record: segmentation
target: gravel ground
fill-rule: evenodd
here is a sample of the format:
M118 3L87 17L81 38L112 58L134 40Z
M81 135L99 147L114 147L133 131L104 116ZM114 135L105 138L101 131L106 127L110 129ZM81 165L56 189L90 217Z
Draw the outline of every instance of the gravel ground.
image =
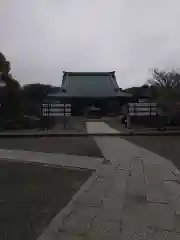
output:
M50 153L59 153L72 154L81 156L98 157L102 157L102 154L94 139L91 137L59 137L57 138L8 138L4 139L2 137L0 140L0 149L10 149L15 150L15 149L32 151Z
M121 132L129 132L129 131L127 128L126 129L124 124L121 124L121 120L119 119L115 119L117 118L113 119L106 121L106 122L110 127L115 129Z
M176 167L180 169L180 136L127 136L123 138L137 145L147 149L159 155L168 159L173 162ZM109 126L120 131L121 132L127 132L128 130L124 128L124 125L120 123L120 121L116 119L110 121L106 122L110 125ZM140 131L144 131L145 129L137 129ZM149 131L149 130L145 130L147 131Z
M137 145L147 149L159 155L168 159L173 162L176 167L180 169L180 137L178 136L128 136L123 138Z
M46 166L39 164L12 162L4 161L0 161L0 240L34 240L41 234L43 230L50 222L53 217L69 202L72 197L85 181L90 177L91 173L90 171L78 171Z

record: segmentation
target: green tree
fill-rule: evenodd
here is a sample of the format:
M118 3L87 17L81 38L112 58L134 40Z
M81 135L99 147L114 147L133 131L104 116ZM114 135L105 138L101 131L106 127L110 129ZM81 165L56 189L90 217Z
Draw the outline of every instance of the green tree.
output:
M41 105L44 101L45 97L46 99L47 94L51 92L52 86L50 85L48 85L37 83L33 84L28 84L24 86L22 90L26 107L26 114L30 115L34 115L40 117L41 111Z
M8 74L10 70L10 65L9 61L7 61L4 55L0 52L0 72L5 73L3 74Z
M18 81L14 79L10 72L11 69L10 64L10 63L2 53L0 53L0 62L1 82L2 80L5 84L5 86L0 88L0 95L1 103L3 104L1 110L1 116L10 119L14 118L21 114L22 114L23 109L21 101L21 87Z
M143 85L139 87L132 87L125 90L130 93L131 93L134 99L137 100L141 98L149 98L149 99L153 98L153 93L154 95L153 89L152 87L146 84Z

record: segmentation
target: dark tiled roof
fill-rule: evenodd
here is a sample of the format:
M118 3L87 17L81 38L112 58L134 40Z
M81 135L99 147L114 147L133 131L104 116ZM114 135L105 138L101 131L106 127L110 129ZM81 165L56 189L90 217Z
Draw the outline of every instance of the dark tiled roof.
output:
M151 99L153 95L152 88L150 87L133 87L126 90L131 93L133 97L138 99L143 98L147 98Z
M55 94L51 94L48 96L75 97L115 97L119 96L126 97L130 97L131 95L127 93L120 90L116 81L115 73L113 72L73 72L64 72L62 84L62 89L64 89L64 92L60 92Z
M52 86L50 90L52 94L53 93L56 93L63 92L62 88L60 87L56 87Z

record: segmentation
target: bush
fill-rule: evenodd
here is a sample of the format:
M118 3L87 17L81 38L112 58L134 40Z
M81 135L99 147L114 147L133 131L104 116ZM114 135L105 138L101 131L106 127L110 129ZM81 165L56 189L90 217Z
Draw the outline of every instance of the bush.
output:
M33 119L29 117L21 117L23 118L19 118L12 120L7 121L4 126L5 129L13 130L22 129L32 129L37 128L38 124L38 120Z
M53 128L56 122L55 118L53 117L43 117L38 123L39 127L43 129L49 129Z
M4 125L4 129L9 130L21 129L21 127L19 123L14 121L7 121Z
M17 124L18 124L22 127L20 128L27 129L31 129L36 128L36 124L37 125L35 120L31 119L26 117L27 118L23 117L25 118L19 119L17 120Z

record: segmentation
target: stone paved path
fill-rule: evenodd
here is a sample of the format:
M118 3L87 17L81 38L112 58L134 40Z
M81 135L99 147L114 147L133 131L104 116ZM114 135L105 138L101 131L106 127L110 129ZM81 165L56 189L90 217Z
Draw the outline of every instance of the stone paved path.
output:
M96 169L100 166L104 159L100 158L95 158L83 156L71 155L50 153L38 152L19 150L14 150L0 149L0 159L3 160L19 161L28 162L36 162L45 164L58 165L64 167L82 168L95 170Z
M112 133L110 134L115 133L119 133L118 131L114 129L109 127L109 125L104 122L87 122L86 125L87 132L93 134L104 133L108 134Z
M164 239L175 240L180 239L180 190L179 173L175 166L169 161L145 149L136 146L118 137L96 137L95 139L103 153L108 164L102 164L80 191L74 197L65 209L56 217L45 231L37 240L59 240L57 239L70 240L76 239L83 240L119 239L126 240L160 240Z

